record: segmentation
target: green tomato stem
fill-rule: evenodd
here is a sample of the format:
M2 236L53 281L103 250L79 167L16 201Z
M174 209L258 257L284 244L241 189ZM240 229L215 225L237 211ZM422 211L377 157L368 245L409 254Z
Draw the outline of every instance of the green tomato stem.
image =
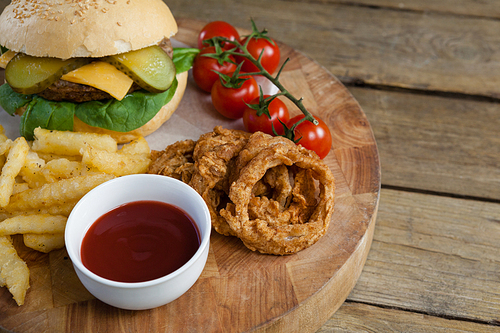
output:
M294 103L305 116L305 117L293 125L293 129L300 123L305 120L310 121L316 125L319 123L313 116L305 107L302 102L302 98L298 99L294 96L283 86L279 80L279 77L284 67L289 60L288 57L277 73L276 77L274 77L262 66L261 61L263 51L259 56L257 60L251 55L247 49L248 41L252 38L255 33L250 34L248 37L246 43L242 45L239 41L227 41L238 47L237 48L242 52L237 52L233 50L227 51L228 53L242 57L243 57L253 63L259 70L258 72L248 73L244 75L262 75L268 79L282 92L279 94L284 96Z

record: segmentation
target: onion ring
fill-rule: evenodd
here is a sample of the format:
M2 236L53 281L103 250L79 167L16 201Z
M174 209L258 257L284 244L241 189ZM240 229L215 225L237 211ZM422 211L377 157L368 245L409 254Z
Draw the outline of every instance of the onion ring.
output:
M229 192L229 175L235 160L248 141L250 134L246 132L235 130L230 130L217 126L214 130L201 136L195 147L193 156L195 161L194 167L195 171L189 185L195 189L202 197L206 202L210 212L212 221L212 225L216 231L226 236L234 234L223 217L219 215L219 206L222 206L228 200L227 196Z
M316 243L327 231L334 208L335 179L327 165L313 152L283 137L275 137L259 132L252 134L237 130L231 130L216 126L213 131L202 135L198 141L187 140L174 143L161 152L152 151L153 161L148 172L162 174L180 179L195 189L206 202L211 216L213 228L220 234L239 237L245 246L251 250L267 254L286 255L298 252Z
M152 161L147 173L158 174L172 177L187 183L191 180L192 175L194 172L194 166L193 153L196 142L192 140L182 140L174 143L168 146L162 151L151 151Z
M317 242L327 231L333 211L335 183L333 175L327 166L312 152L287 140L277 137L273 137L259 134L255 138L251 137L246 148L242 150L236 164L242 167L237 178L230 187L229 198L233 202L220 211L220 215L225 218L230 228L239 239L251 250L269 254L282 255L295 253L308 247ZM272 199L253 196L252 192L256 184L264 178L268 170L283 165L296 168L292 195L292 199L289 206L282 211L278 202ZM318 200L311 201L312 179L319 181L318 191ZM265 211L254 208L259 207L265 207ZM308 216L299 216L303 213ZM291 221L286 224L282 221Z

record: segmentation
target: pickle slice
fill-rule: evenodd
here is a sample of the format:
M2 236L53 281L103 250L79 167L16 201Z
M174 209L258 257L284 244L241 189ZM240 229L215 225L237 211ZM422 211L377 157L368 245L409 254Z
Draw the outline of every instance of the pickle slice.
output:
M165 91L170 87L174 80L176 73L175 66L171 58L157 45L153 45L145 48L121 54L106 57L101 59L113 65L118 69L126 74L134 80L134 82L144 89L151 92L158 93Z
M36 57L27 55L19 52L7 65L5 71L5 79L14 91L23 94L35 94L42 91L61 78L61 76L90 62L90 59L84 58L73 58L65 60L47 57Z

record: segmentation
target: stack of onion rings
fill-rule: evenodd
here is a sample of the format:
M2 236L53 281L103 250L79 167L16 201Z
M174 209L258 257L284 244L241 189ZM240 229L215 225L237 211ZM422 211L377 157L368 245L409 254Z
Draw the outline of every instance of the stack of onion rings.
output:
M253 134L216 127L213 132L202 135L192 149L180 150L179 147L190 146L186 143L178 142L168 147L162 152L153 152L153 162L148 173L158 173L158 170L171 170L162 174L177 177L192 186L205 200L209 208L214 229L221 234L239 237L245 246L253 251L269 254L282 255L293 254L316 243L327 231L334 208L335 180L328 166L313 152L302 147L283 137L275 137L259 132ZM168 169L157 165L169 160L169 156L174 156L175 162L168 163ZM193 170L189 177L179 177L179 170ZM178 165L184 159L179 156L184 156L185 164ZM178 155L171 152L179 148Z

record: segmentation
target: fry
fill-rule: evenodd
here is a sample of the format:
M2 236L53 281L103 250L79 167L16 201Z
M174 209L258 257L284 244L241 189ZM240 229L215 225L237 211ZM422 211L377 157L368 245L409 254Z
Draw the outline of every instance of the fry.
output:
M64 247L64 233L59 233L51 234L53 233L42 234L28 233L23 235L23 242L27 247L43 253L48 253L54 250L60 249Z
M80 162L75 161L71 161L65 158L59 158L47 162L45 166L41 171L45 178L49 182L54 182L61 179L64 179L83 175L88 169Z
M99 171L118 176L141 173L145 173L150 165L151 161L149 154L133 154L111 153L94 147L88 144L86 147L82 149L82 162L90 166L96 167Z
M9 139L6 140L1 142L0 145L0 155L3 155L7 153L13 144L13 141Z
M29 187L28 183L15 183L13 189L13 194L16 194L26 190L30 188Z
M5 162L5 157L4 155L6 150L10 149L10 144L11 146L12 142L5 134L4 128L1 124L0 126L0 168L3 167L3 166ZM5 143L8 141L10 141L10 143Z
M30 210L24 211L20 210L19 212L15 210L10 212L6 212L5 210L0 210L0 221L12 217L22 215L44 214L57 215L61 215L66 217L70 217L69 216L72 210L77 203L79 199L75 199L75 200L67 202L61 205L54 205L46 207L35 208Z
M40 187L27 190L12 196L9 204L3 209L7 212L12 213L18 211L28 211L42 209L56 205L64 205L79 199L92 189L98 185L116 177L108 174L99 173L82 176L79 176L67 179L63 179L52 183L48 183Z
M5 134L4 126L0 125L0 142L4 142L8 140L8 138Z
M29 151L26 157L25 162L19 173L22 179L27 183L28 183L29 187L33 188L41 186L47 182L44 176L41 171L46 164L44 160L39 157L37 153L33 151Z
M2 169L0 177L0 206L5 207L9 202L11 196L13 192L13 188L16 178L24 164L30 148L26 141L23 137L18 137L14 142L8 154L7 159Z
M64 233L67 218L63 216L46 214L35 214L33 215L19 215L0 222L0 236L4 236L18 234L34 233L38 234L51 233Z
M117 152L117 143L111 136L103 134L77 132L48 130L39 128L35 128L34 133L35 137L32 148L35 151L43 153L63 155L78 155L85 144L90 144L106 151L113 152Z
M4 278L2 278L1 274L2 268L5 264L9 262L12 257L12 255L13 251L17 256L17 253L12 243L11 237L9 236L0 236L0 287L4 287L6 284L6 282Z
M0 286L6 286L16 302L20 306L24 304L26 292L29 287L29 270L26 264L18 255L11 241L9 236L0 236Z
M65 204L57 205L53 205L48 207L44 207L36 209L30 212L26 212L26 213L33 214L43 214L60 215L64 216L69 217L70 214L72 210L77 203L79 199L74 199L74 200L63 203ZM24 212L17 212L22 214ZM15 215L19 215L21 214L17 214Z
M71 161L81 161L81 155L61 155L50 153L45 153L38 151L37 153L40 158L47 162L51 161L51 160L63 158L67 159Z
M121 154L140 154L149 155L150 153L150 149L149 145L145 139L143 138L145 137L139 137L138 139L134 140L127 144L123 145L123 146L118 152Z

